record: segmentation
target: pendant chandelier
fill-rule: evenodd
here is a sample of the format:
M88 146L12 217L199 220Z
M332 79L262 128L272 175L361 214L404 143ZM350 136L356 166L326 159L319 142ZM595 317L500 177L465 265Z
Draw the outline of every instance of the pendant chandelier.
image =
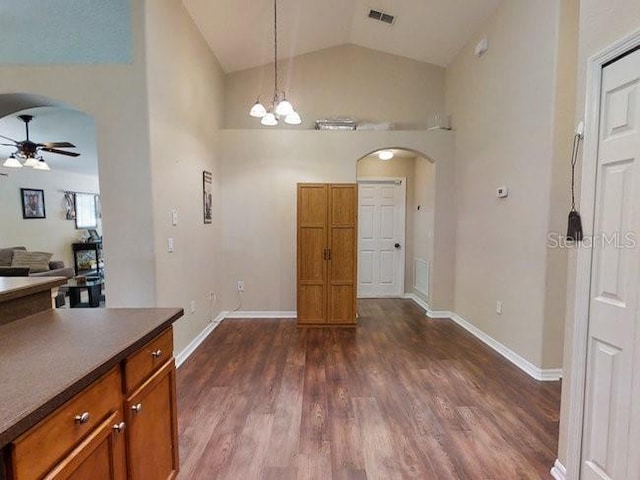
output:
M261 124L267 126L277 126L280 118L284 118L284 122L291 125L297 125L301 124L301 117L295 110L292 104L288 101L284 92L278 89L278 47L277 24L277 0L274 0L274 91L271 105L268 110L260 101L259 96L249 113L251 117L261 118Z

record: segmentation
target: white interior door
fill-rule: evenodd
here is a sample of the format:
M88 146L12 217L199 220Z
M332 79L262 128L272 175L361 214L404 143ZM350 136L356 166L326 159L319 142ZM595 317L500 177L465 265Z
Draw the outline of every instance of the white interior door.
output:
M404 253L405 225L406 179L358 179L359 191L358 294L358 298L377 297L401 297L404 292L404 271L405 257Z
M640 174L638 162L640 154L640 51L636 51L603 68L595 212L588 341L588 349L581 479L638 479L637 459L640 454L639 438L640 424L638 413L638 381L640 374L640 365L634 355L640 354L636 335L640 333L638 304L640 259Z

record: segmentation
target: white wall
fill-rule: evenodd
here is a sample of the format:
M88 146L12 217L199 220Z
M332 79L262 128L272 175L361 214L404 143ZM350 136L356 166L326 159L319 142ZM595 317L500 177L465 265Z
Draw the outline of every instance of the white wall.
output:
M219 201L214 214L213 224L203 224L202 174L204 170L214 173L214 192L218 191L220 187L215 154L216 132L222 123L223 90L224 78L217 61L179 0L167 0L162 2L147 1L147 53L151 171L153 182L153 202L154 232L156 279L156 297L158 306L183 306L186 315L174 325L174 347L178 353L195 337L220 310L211 300L210 292L217 294L215 252L219 248L218 233L221 227ZM178 213L178 226L172 226L171 212L174 208ZM170 237L174 239L174 253L168 253L167 242ZM195 312L191 312L191 301L195 302Z
M546 236L549 223L556 71L556 51L558 40L559 0L535 1L505 0L447 68L446 99L447 111L452 114L455 134L457 212L455 312L538 367L557 368L561 366L562 350L559 345L548 346L544 343L547 259ZM482 58L474 57L473 50L476 42L486 34L490 48ZM510 196L506 199L496 199L495 189L502 184L510 187ZM503 315L496 314L497 300L503 301ZM556 321L562 321L562 311Z
M391 147L406 148L420 152L436 162L436 225L433 302L436 308L448 310L452 308L454 251L451 247L454 241L452 134L444 132L332 132L279 130L224 130L219 133L220 172L222 240L216 261L223 309L295 311L295 294L296 182L356 182L356 160L374 151ZM241 307L235 290L238 279L246 282L246 289Z
M0 177L0 226L0 246L25 246L28 250L49 252L53 254L52 260L63 260L68 268L73 266L72 243L77 241L82 230L76 230L74 221L65 219L66 211L63 204L64 198L64 190L99 193L98 176L81 175L58 170L40 171L29 168L5 170L9 177ZM44 189L46 219L23 219L20 188Z
M349 116L359 120L379 122L389 121L395 123L398 129L419 129L426 128L429 116L437 112L443 113L444 101L444 69L434 65L353 45L344 45L298 56L279 63L281 83L280 88L285 90L302 117L304 123L299 127L284 125L277 128L313 128L315 120L328 117ZM257 120L247 114L259 94L264 102L270 102L273 94L273 63L265 66L232 73L226 76L225 128L241 129L263 128Z
M598 0L580 0L579 11L579 47L576 110L576 121L583 119L586 99L586 65L589 58L630 33L640 29L640 3L636 0L618 0L605 2ZM575 252L571 253L569 260L569 283L567 294L567 305L564 350L564 377L562 393L560 421L560 436L558 457L561 462L566 465L569 410L571 399L571 363L573 338L572 334L574 326L573 321L574 307L573 302L575 282L576 262Z
M94 118L97 130L100 186L104 233L104 254L106 265L106 293L108 306L153 306L155 302L155 277L151 183L150 175L144 40L144 0L132 0L133 62L129 64L95 65L58 65L36 66L0 65L0 93L29 93L44 96L86 113ZM25 108L39 105L31 102L19 106Z
M413 242L414 248L413 257L427 261L430 270L432 268L434 259L434 240L435 204L435 192L436 168L434 164L428 160L420 157L416 157L414 165L414 179L416 187L414 190L414 196L411 205L413 212L413 222L414 226L413 231L414 237ZM430 303L431 301L430 295L425 297L420 291L413 288L409 291L414 293ZM415 268L415 264L412 264L412 272ZM416 279L412 276L411 280L412 282ZM413 283L409 284L413 287Z

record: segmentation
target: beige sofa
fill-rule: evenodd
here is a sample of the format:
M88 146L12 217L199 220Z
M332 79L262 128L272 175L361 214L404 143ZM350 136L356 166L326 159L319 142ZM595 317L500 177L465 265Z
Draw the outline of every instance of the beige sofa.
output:
M75 274L73 268L66 267L63 261L54 260L48 261L44 267L39 268L35 271L26 264L15 264L14 259L14 250L27 251L26 247L22 246L14 247L0 248L0 276L32 276L36 277L51 276L60 276L68 278L73 278Z

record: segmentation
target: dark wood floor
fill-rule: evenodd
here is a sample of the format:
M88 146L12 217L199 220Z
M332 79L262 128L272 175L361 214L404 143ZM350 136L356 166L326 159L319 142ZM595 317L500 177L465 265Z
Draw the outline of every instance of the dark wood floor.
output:
M297 329L293 320L225 320L178 371L178 391L181 479L399 479L550 479L549 470L556 458L560 391L560 382L536 382L450 321L429 319L409 300L366 300L359 303L360 323L357 329Z

